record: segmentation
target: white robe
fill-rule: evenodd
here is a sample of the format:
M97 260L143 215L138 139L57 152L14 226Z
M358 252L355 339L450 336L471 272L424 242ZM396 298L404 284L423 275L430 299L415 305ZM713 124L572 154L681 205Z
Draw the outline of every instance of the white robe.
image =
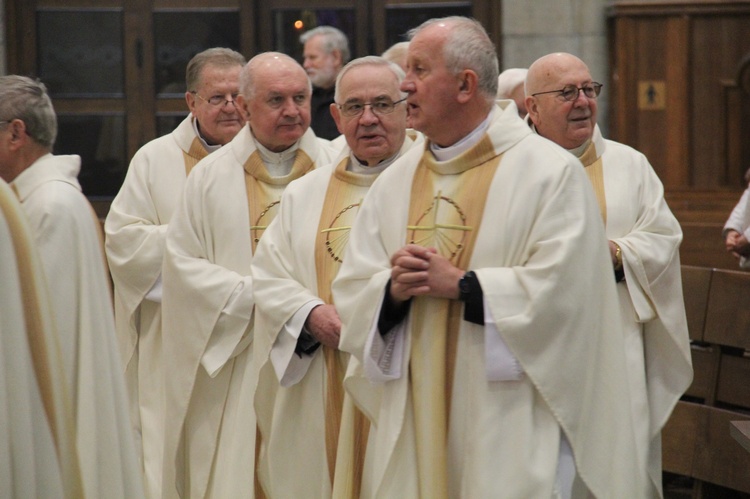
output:
M68 395L51 308L47 295L42 266L38 259L32 237L20 205L15 195L4 181L0 180L0 295L0 426L3 430L0 436L0 498L42 497L47 498L77 497L82 493L74 437L72 403Z
M192 117L188 115L173 132L148 143L137 151L132 160L122 187L112 203L105 224L107 257L114 285L115 313L117 333L130 401L130 414L137 438L136 443L141 457L147 496L151 498L161 497L161 488L164 436L164 403L161 346L161 302L147 297L152 289L160 286L162 264L167 226L176 207L187 177L184 156L189 155L196 136Z
M585 486L595 497L636 497L646 478L634 461L634 430L628 403L628 386L621 374L625 369L624 346L619 322L616 295L601 220L587 180L575 158L543 138L533 136L514 108L501 103L482 142L445 166L460 164L490 147L504 155L490 184L482 222L469 267L477 273L484 295L486 327L460 321L450 418L447 471L450 497L550 497L560 492L553 489L562 431L573 449L577 473ZM405 245L412 178L423 152L412 149L378 178L365 199L351 233L346 259L332 287L344 324L340 348L353 354L364 365L368 335L374 330L391 269L390 256ZM344 384L378 428L367 452L373 452L372 486L363 490L362 497L419 497L409 376L410 316L402 324L403 358L394 370L401 372L389 381L382 381L382 399L373 401L366 381L350 375ZM493 354L485 347L498 341L484 336L498 333L525 373L517 380L493 381ZM451 189L451 174L439 180L441 187Z
M316 270L316 243L320 221L330 180L350 152L347 146L334 162L291 183L284 193L278 214L263 236L253 259L254 295L256 306L255 345L255 364L260 373L258 391L255 401L259 427L264 439L259 466L266 478L264 488L269 497L293 497L324 498L332 496L326 448L326 422L327 372L322 347L310 355L296 356L294 349L309 309L305 306L326 302L318 294L318 278ZM364 197L376 175L346 172L349 192L359 199ZM415 142L407 136L399 154L406 152ZM292 322L302 308L305 312L296 326ZM336 238L346 239L340 232Z
M59 336L63 362L75 412L76 443L80 461L84 492L87 497L111 497L134 498L143 496L143 487L128 414L128 405L121 363L117 348L111 299L98 220L81 190L76 177L80 168L80 158L76 156L54 156L47 153L24 171L10 183L18 195L33 232L44 268Z
M724 239L729 230L734 230L745 237L746 239L750 240L750 186L743 193L738 202L733 209L724 226L722 232ZM739 266L743 269L750 269L750 259L742 255L739 260Z
M229 144L200 162L188 177L183 195L168 229L163 274L163 341L167 426L166 426L163 488L165 497L173 497L180 493L185 497L253 497L256 422L252 404L254 393L252 358L253 279L250 274L252 254L244 164L256 149L251 133L246 125ZM330 162L330 152L309 129L300 140L300 148L317 164ZM243 385L251 387L246 391L239 390Z
M665 203L662 184L644 155L628 146L603 138L597 125L593 138L597 156L602 158L606 204L606 237L621 246L625 280L617 285L626 343L634 415L639 442L639 459L648 470L652 485L649 495L662 496L661 475L661 431L680 397L690 385L693 374L689 339L682 291L679 246L682 239L681 227Z

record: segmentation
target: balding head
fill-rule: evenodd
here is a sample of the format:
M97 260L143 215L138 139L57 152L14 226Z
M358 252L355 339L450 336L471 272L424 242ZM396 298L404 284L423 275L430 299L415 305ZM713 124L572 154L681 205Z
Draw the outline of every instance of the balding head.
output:
M302 66L289 56L276 52L266 52L253 57L242 70L240 81L241 93L238 97L237 102L243 110L256 140L268 149L278 152L286 149L294 144L305 133L310 123L310 106L311 84Z
M592 81L588 67L580 58L567 53L553 53L540 58L530 66L526 79L526 105L531 120L534 124L538 133L567 149L573 149L585 143L593 134L597 116L597 97L587 97L581 90L573 100L566 100L559 91L569 85L576 88L591 87Z

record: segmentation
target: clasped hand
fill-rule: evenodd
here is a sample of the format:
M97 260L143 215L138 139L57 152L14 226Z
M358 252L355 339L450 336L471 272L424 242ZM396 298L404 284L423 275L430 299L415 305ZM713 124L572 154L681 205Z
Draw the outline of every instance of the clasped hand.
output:
M391 258L391 277L390 294L393 301L398 304L406 301L415 296L429 296L441 298L457 299L459 295L458 282L465 272L452 264L449 259L439 254L435 248L429 248L413 244L409 244L395 252Z

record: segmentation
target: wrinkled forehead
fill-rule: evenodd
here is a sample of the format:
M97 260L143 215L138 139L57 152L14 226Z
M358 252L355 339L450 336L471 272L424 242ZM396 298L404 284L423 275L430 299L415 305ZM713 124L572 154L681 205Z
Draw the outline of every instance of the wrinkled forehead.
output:
M396 99L400 96L399 85L398 79L391 69L386 66L378 65L366 65L352 68L344 74L340 82L340 97L342 101L346 101L354 99L372 98L379 96L387 96Z
M585 64L580 61L573 59L563 59L563 60L551 62L544 74L545 78L543 80L547 87L561 88L567 85L572 85L579 86L585 83L590 83L592 79L589 71Z

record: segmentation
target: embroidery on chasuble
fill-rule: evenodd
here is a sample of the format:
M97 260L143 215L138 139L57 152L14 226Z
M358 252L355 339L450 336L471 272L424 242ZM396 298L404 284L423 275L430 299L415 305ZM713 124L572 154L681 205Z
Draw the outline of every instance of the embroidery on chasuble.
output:
M314 169L313 161L303 150L299 149L296 154L292 168L289 174L279 177L271 177L257 149L252 153L243 166L245 173L245 181L247 194L250 225L250 232L253 254L264 231L275 217L278 211L278 206L284 187L294 180Z
M315 244L315 255L318 296L328 304L333 303L331 289L331 284L340 268L352 225L355 219L364 194L363 187L369 187L374 181L377 175L356 174L345 170L349 162L348 156L337 165L330 179L320 217ZM322 347L326 368L326 450L331 483L333 483L344 398L343 381L349 357L340 351L324 346ZM353 491L359 491L369 425L369 420L356 408L353 417L353 432L352 449L348 450L354 456L349 473L353 475L352 480ZM358 496L357 492L351 497Z
M447 440L457 341L463 305L460 301L417 296L411 304L412 342L409 362L410 394L414 418L420 493L423 497L448 498ZM425 153L415 173L412 185L407 242L433 248L459 268L467 270L480 227L489 189L502 157L494 149L487 137L478 144L452 161L436 162L429 152Z

